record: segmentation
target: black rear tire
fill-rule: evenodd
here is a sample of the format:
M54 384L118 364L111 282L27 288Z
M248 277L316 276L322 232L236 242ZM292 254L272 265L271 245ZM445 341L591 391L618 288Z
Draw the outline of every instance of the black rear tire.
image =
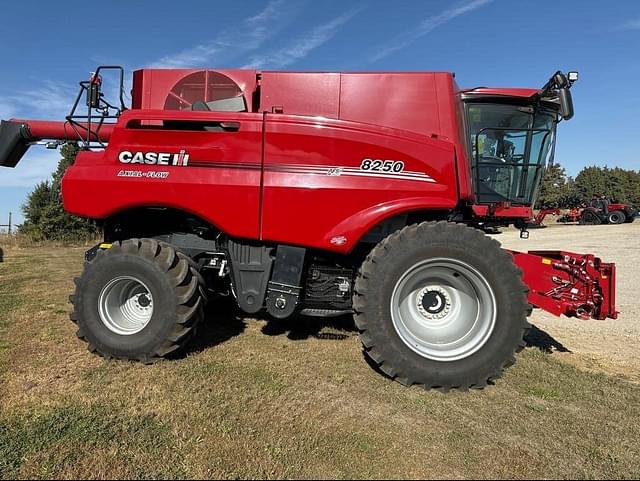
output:
M622 211L617 210L610 213L609 214L607 218L607 222L610 224L621 224L625 222L626 220L626 214Z
M372 250L359 271L355 286L354 300L355 320L367 356L388 376L405 385L415 385L447 391L451 389L483 388L491 381L501 376L503 370L515 362L514 354L526 346L523 339L530 327L526 319L532 310L527 301L527 289L522 280L522 274L509 253L501 248L499 243L477 230L458 224L438 222L409 226L387 237ZM494 327L485 343L476 351L461 359L439 360L421 354L409 347L394 324L392 310L393 294L400 280L415 267L416 262L430 259L447 259L470 266L486 280L495 298Z
M197 327L204 317L204 288L200 275L188 258L169 245L150 239L131 239L114 243L110 249L99 251L91 262L86 262L81 276L75 279L76 291L70 298L74 308L70 318L78 327L77 336L88 343L88 349L105 357L150 362L176 352L183 348L194 335ZM135 279L147 286L153 303L153 309L147 324L141 331L130 334L119 333L110 328L100 308L102 295L114 281L124 277Z

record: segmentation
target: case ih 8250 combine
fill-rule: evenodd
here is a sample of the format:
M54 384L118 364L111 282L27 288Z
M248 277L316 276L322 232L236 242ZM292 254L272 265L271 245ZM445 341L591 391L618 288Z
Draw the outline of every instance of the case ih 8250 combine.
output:
M76 281L72 318L90 350L109 358L151 361L178 351L194 336L208 298L230 291L242 311L251 314L262 310L279 319L298 314L325 316L353 312L366 354L389 376L401 382L442 389L482 387L514 362L514 354L522 348L532 307L579 318L615 318L615 267L591 255L562 252L508 252L482 231L496 226L513 225L525 230L543 171L553 152L557 124L573 115L570 87L578 75L557 72L542 89L506 88L459 89L451 73L303 73L244 70L141 70L134 72L131 108L124 108L122 68L104 66L85 82L66 121L3 120L0 133L0 165L14 167L33 142L80 141L85 148L63 177L62 196L67 212L101 221L105 242L88 251L83 274ZM103 93L102 74L111 69L120 75L120 99L112 105Z

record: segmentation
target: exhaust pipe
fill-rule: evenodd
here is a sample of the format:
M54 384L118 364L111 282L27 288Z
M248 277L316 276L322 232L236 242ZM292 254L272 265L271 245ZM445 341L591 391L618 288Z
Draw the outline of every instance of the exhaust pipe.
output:
M8 121L0 121L0 166L12 168L16 166L33 143L44 140L61 141L68 141L87 140L88 126L84 123L78 123L51 121L12 119ZM91 140L98 142L108 142L113 130L113 124L104 124L100 126L99 131L95 131L96 125L92 123Z

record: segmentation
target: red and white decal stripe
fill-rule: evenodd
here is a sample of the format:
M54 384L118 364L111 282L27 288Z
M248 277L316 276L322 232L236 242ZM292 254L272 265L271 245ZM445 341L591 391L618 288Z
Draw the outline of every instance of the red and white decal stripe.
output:
M285 165L271 165L267 166L267 170L281 172L286 172L306 174L312 174L332 176L347 176L362 177L383 178L395 180L416 181L435 183L434 179L425 173L412 171L402 171L397 173L380 171L364 170L350 167L330 166L304 165L299 164Z

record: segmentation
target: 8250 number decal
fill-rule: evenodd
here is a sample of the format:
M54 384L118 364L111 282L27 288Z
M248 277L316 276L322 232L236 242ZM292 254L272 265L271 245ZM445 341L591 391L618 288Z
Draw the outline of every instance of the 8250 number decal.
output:
M369 159L364 159L360 166L360 170L367 171L380 172L399 173L404 170L404 162L400 161L391 160Z

